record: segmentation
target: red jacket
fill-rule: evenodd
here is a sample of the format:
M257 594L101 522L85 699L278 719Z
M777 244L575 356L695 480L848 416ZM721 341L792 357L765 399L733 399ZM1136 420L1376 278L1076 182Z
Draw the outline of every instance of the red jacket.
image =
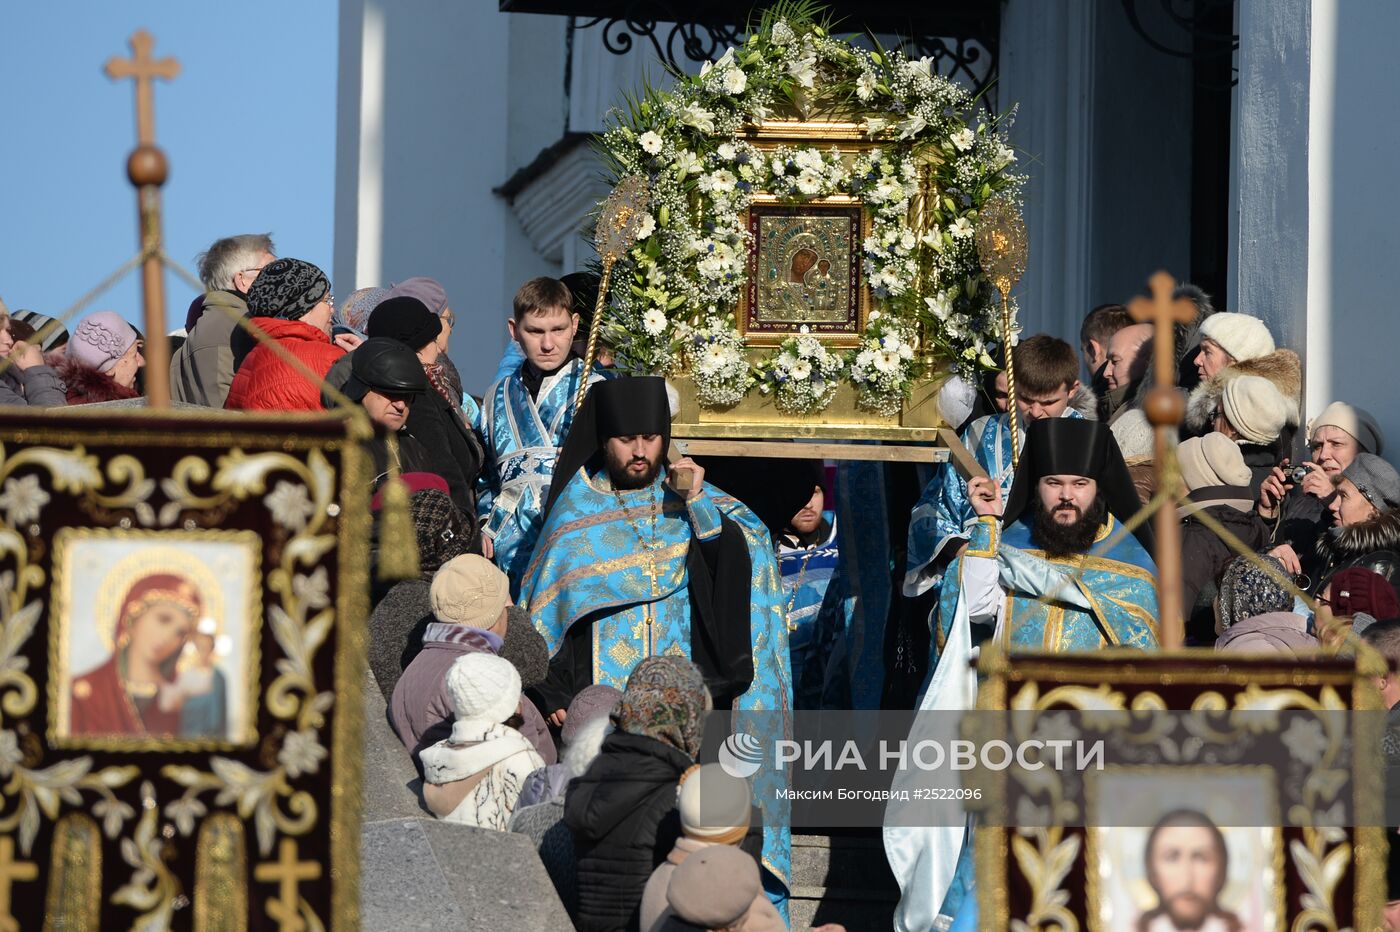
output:
M242 363L232 381L225 407L232 410L277 411L322 411L320 384L311 382L270 348L259 342ZM274 339L318 376L323 379L333 364L345 351L331 342L329 336L312 325L296 320L256 317L249 322Z

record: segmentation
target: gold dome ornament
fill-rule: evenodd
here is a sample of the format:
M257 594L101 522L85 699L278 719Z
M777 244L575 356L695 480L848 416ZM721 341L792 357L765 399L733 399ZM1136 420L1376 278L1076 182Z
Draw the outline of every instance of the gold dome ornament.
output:
M981 266L988 279L998 291L1001 301L1001 328L1007 380L1008 418L1011 438L1013 467L1019 463L1019 432L1011 338L1012 334L1009 300L1010 292L1025 273L1028 248L1026 226L1015 201L1005 197L994 197L985 204L979 213L975 236Z
M595 247L602 262L602 271L584 358L579 389L574 402L575 415L588 392L590 372L595 359L603 309L606 303L612 270L615 264L628 253L638 240L643 222L649 215L650 198L645 180L639 175L629 175L619 182L602 206L595 229Z

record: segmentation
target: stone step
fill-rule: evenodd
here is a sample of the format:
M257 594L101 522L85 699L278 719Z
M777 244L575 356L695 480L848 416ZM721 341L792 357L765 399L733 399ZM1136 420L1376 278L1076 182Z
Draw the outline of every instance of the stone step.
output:
M792 894L789 905L792 929L800 930L827 923L840 923L850 931L887 929L892 926L894 909L898 899L898 888L885 858L882 837L878 829L845 830L828 834L793 834L792 839Z

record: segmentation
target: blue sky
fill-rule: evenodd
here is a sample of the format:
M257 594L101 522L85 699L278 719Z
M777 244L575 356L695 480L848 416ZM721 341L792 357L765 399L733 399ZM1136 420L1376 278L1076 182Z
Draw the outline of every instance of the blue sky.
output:
M166 252L193 273L195 255L222 235L272 231L279 255L303 258L329 271L332 263L336 110L337 4L331 0L243 0L233 5L200 0L47 0L6 3L0 9L0 125L0 295L11 309L27 308L53 314L65 309L137 252L136 199L124 168L135 141L133 82L111 82L102 68L112 55L129 56L128 36L143 26L156 37L155 56L179 58L182 70L175 82L156 82L156 134L172 168L163 192ZM139 275L134 273L83 311L110 308L138 323L141 315ZM168 330L180 326L195 290L166 274Z

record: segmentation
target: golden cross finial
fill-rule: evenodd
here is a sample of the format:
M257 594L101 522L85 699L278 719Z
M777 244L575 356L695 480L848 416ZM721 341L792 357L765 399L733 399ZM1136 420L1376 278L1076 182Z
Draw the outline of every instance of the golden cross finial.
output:
M37 879L39 871L36 863L13 860L14 852L14 839L10 836L0 836L0 932L20 932L20 925L11 912L12 884L16 882L33 881Z
M1014 364L1011 340L1012 333L1009 300L1011 290L1025 272L1028 251L1027 232L1024 220L1015 202L1005 196L997 196L986 202L979 212L975 237L981 267L989 280L1000 294L1001 302L1002 343L1004 352L1008 402L1007 416L1011 442L1013 467L1018 464L1020 448Z
M259 882L279 884L279 895L266 899L265 908L268 916L278 923L280 932L304 932L306 925L299 912L300 897L298 887L300 882L319 879L323 870L319 863L299 860L297 842L293 839L284 837L280 843L278 861L258 864L254 870L254 879Z
M154 78L173 79L179 74L180 66L177 60L171 57L155 60L151 56L155 40L146 30L139 30L128 40L134 56L130 60L115 56L108 60L105 69L108 76L115 80L129 77L134 79L136 87L136 104L138 143L142 146L153 146L155 142L153 82Z

